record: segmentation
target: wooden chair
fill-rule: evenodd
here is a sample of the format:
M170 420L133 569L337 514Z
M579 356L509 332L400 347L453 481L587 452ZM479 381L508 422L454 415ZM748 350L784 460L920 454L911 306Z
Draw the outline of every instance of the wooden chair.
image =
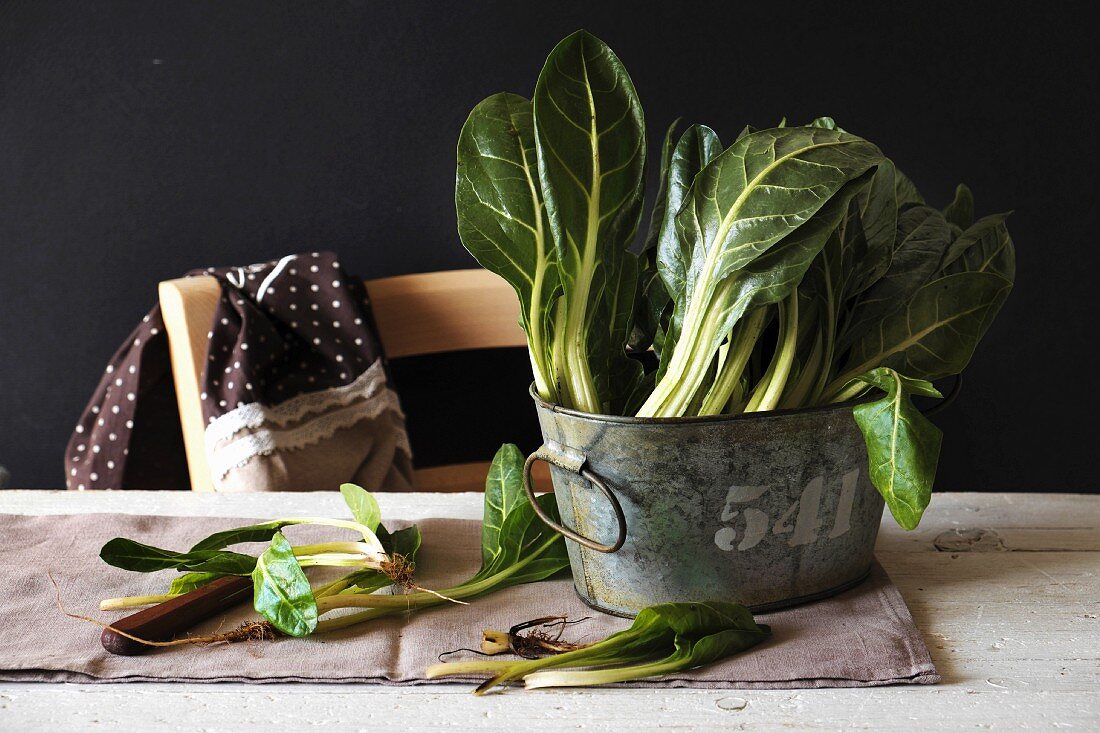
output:
M382 346L388 358L468 350L526 346L526 337L518 323L518 304L514 291L503 280L484 270L474 269L409 275L365 281ZM200 382L210 328L221 288L213 277L190 277L159 283L159 300L169 340L172 366L192 490L213 491L205 449ZM426 491L483 491L488 461L416 469L415 478L418 489ZM549 490L549 474L541 463L535 477L537 486Z

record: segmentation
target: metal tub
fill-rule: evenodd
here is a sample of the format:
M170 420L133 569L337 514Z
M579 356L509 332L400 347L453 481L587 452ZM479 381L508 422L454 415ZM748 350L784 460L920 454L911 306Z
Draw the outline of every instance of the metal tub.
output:
M856 585L868 575L884 503L867 476L868 460L863 438L853 418L851 405L748 415L674 419L653 419L591 415L548 404L534 396L545 444L527 459L525 485L530 496L530 468L538 460L549 462L559 510L565 534L576 591L594 609L629 617L650 604L673 601L726 600L740 602L759 612L826 597Z

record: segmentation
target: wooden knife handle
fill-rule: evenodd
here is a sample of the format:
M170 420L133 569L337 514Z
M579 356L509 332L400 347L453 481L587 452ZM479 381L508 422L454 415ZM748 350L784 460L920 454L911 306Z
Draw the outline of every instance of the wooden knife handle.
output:
M180 596L125 617L111 624L112 628L152 641L167 641L184 631L220 612L231 608L252 595L253 582L250 576L225 576ZM123 636L110 629L105 629L101 635L101 643L108 652L118 655L131 656L143 654L154 648Z

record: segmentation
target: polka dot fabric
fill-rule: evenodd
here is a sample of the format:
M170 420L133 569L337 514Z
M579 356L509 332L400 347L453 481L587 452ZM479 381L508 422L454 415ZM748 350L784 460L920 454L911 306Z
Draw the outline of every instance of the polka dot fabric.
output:
M214 276L223 288L210 331L206 366L201 377L203 412L206 423L247 404L277 405L297 395L352 384L381 354L374 332L366 291L359 277L348 277L332 252L309 252L247 267L215 268L188 273ZM166 335L158 306L146 317L114 355L70 439L65 459L66 481L70 490L118 488L174 488L160 484L137 484L127 467L132 443L154 429L164 433L162 465L183 461L176 411L163 415L174 403ZM165 392L172 399L152 417L140 402L165 403Z

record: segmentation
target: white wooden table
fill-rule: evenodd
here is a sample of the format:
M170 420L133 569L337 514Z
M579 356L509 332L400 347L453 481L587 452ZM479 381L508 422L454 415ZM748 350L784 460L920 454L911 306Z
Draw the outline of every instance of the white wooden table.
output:
M379 731L461 730L544 731L580 730L632 733L642 730L864 730L884 731L1100 729L1100 495L938 494L918 531L906 534L885 519L876 555L902 591L944 680L939 686L772 691L744 690L603 690L518 692L475 699L468 684L415 687L290 684L56 684L0 683L0 731L75 730L134 731L173 730L202 731L280 730ZM0 512L34 514L93 512L226 516L337 515L346 511L335 493L224 495L175 492L90 492L0 491ZM481 517L480 494L380 494L383 515L414 520L432 516Z

